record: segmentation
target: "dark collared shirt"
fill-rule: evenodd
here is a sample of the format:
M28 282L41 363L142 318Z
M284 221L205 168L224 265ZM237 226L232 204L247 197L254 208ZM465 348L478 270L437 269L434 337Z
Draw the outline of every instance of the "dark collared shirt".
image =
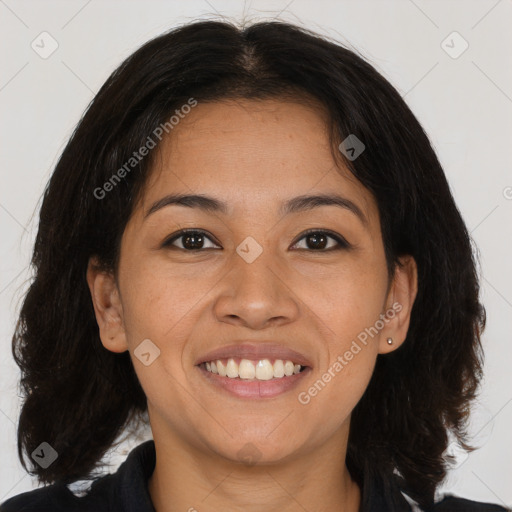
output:
M0 512L155 512L148 489L148 480L154 470L156 459L154 440L149 440L135 447L114 474L109 474L95 480L87 494L81 497L76 496L63 484L55 484L20 494L9 499L0 505ZM362 487L362 499L360 512L411 512L412 508L399 492L392 497L380 492L377 486L365 481ZM446 497L429 512L507 512L503 507L470 501L454 497Z

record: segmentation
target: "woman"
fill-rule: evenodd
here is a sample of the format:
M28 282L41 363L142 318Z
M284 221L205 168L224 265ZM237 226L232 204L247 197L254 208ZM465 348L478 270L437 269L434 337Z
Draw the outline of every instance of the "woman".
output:
M336 43L284 22L263 22L241 29L229 23L207 21L188 24L150 41L128 58L107 80L84 115L62 155L45 192L33 258L35 277L24 301L13 342L13 355L21 369L24 400L18 428L18 451L25 468L49 486L8 499L1 510L174 511L261 510L426 511L498 511L504 508L435 494L447 471L449 436L469 450L463 429L482 373L480 337L485 321L470 238L452 197L443 170L421 126L394 88L370 64ZM144 425L146 411L154 439L137 446L113 476L95 473L101 459L126 429ZM96 478L86 496L75 497L65 485ZM30 455L30 469L24 464L23 453Z

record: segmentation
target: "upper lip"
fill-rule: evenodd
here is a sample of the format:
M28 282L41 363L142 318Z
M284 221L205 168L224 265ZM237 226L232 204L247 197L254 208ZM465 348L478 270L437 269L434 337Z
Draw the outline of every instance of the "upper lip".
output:
M312 364L306 356L292 349L283 345L266 342L242 342L217 348L199 357L196 361L195 365L199 365L203 363L218 359L235 358L258 360L267 359L279 359L292 361L293 363L311 367Z

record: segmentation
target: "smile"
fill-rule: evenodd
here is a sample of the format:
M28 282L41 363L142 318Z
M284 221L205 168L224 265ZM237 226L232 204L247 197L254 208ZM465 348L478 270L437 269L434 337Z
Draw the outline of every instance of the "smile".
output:
M253 360L229 358L222 360L221 359L209 361L204 363L206 370L214 374L217 374L223 377L234 378L238 378L246 380L254 379L262 381L266 381L275 378L281 378L288 377L294 374L300 373L305 367L293 362L289 360L275 359L272 364L270 359Z
M203 375L212 384L240 398L262 398L273 397L292 389L311 371L310 367L300 365L290 360L277 359L273 360L267 359L255 360L231 358L208 361L197 365Z

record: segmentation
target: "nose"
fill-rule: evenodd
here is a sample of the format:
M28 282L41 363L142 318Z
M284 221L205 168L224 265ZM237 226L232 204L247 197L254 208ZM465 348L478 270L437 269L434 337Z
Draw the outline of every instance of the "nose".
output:
M258 330L271 326L283 325L296 320L300 312L298 295L293 291L293 284L286 281L286 273L283 268L279 269L273 252L264 248L261 254L254 260L246 259L235 252L233 256L233 266L226 276L223 284L219 286L219 293L214 306L214 314L219 321Z

